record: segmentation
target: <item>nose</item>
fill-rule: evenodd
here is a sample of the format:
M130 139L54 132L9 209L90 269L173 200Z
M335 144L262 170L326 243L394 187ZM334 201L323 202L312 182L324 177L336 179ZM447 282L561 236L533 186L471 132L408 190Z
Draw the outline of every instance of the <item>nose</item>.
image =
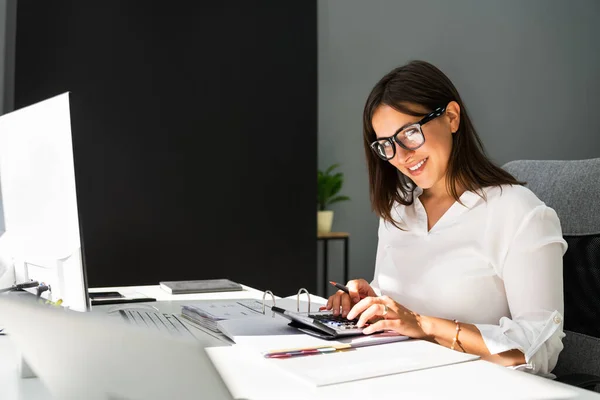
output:
M397 143L395 143L396 151L395 160L400 164L407 164L412 157L414 156L415 152L414 150L409 150L405 149L402 147Z

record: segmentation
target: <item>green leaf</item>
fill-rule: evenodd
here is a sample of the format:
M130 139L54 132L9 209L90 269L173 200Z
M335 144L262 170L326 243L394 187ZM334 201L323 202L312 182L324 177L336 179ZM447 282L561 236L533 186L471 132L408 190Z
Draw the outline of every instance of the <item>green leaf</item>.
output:
M332 196L336 194L340 191L343 184L343 175L342 173L338 173L331 177L332 184L331 182L331 186L332 188L331 195Z
M323 174L328 175L335 169L339 167L339 163L336 163L332 165L325 171L325 173Z
M333 203L340 201L349 200L349 197L345 196L336 196L342 189L344 181L344 175L340 172L333 174L334 170L340 166L336 163L327 168L325 171L317 170L317 204L320 210L325 210L327 205Z
M331 204L342 201L347 201L351 199L347 196L338 196L329 200L328 204Z

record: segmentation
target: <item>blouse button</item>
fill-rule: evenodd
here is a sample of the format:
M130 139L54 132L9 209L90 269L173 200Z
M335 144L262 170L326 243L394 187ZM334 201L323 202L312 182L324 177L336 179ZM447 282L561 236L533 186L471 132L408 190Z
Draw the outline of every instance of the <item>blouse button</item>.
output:
M559 324L561 323L561 318L559 316L555 316L553 319L554 323Z

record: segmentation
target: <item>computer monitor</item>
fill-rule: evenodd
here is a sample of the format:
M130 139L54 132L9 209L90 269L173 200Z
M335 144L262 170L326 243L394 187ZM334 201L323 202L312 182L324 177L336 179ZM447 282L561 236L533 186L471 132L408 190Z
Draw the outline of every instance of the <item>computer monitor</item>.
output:
M204 339L185 339L122 323L120 319L96 313L76 313L24 301L22 297L0 296L0 310L6 330L30 367L44 383L52 396L57 399L78 399L94 400L98 399L161 400L166 399L191 400L195 399L232 400L232 396L204 348L211 344Z
M51 285L51 292L46 292L41 295L54 301L62 299L63 305L77 311L89 310L86 276L80 235L73 154L69 100L69 92L18 110L0 117L0 186L4 219L4 231L1 240L8 241L8 245L2 247L11 253L3 255L12 259L15 267L15 281L20 282L31 279ZM37 289L27 289L33 292Z

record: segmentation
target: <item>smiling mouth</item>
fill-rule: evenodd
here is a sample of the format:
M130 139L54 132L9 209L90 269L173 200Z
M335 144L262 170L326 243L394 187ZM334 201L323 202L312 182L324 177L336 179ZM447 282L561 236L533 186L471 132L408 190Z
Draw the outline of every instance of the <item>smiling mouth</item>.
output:
M425 158L415 165L413 167L407 168L412 175L418 174L423 170L426 163L428 159L428 157Z

